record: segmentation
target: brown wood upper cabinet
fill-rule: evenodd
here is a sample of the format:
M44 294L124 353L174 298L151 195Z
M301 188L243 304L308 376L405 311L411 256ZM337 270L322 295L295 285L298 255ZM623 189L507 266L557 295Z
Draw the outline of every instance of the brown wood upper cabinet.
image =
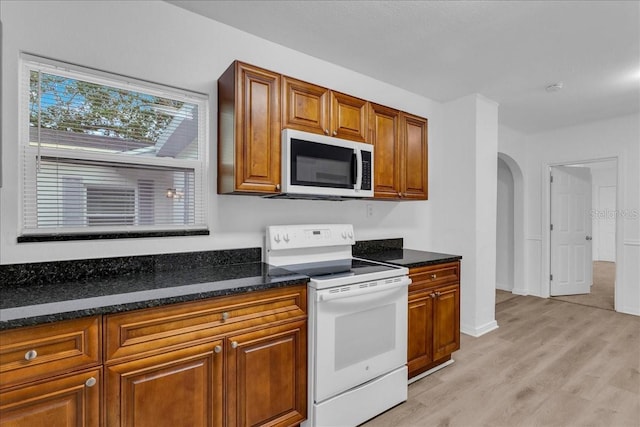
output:
M241 193L278 193L280 184L280 133L281 129L280 108L280 75L254 66L235 61L218 80L218 194Z
M367 130L368 122L367 117L368 105L367 101L306 82L283 76L282 81L282 106L283 128L288 128L336 137L361 142L367 142Z
M370 103L369 123L370 131L370 141L374 146L374 168L375 198L400 200L406 199L427 200L428 157L427 134L427 119L405 113L380 105Z
M411 199L426 200L428 197L428 162L427 119L405 113L401 113L401 124L400 139L402 147L400 151L401 155L401 198L406 199Z

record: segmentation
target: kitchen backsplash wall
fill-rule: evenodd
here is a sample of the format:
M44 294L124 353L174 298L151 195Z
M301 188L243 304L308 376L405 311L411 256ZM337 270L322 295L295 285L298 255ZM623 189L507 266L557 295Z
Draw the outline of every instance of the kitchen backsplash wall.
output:
M402 236L416 248L429 249L432 210L448 184L433 178L444 172L436 162L429 167L429 201L403 203L361 200L340 202L290 200L269 200L256 197L216 195L217 133L217 78L236 59L418 115L429 118L429 149L437 159L443 154L443 109L440 103L331 63L303 54L187 11L165 2L51 2L0 2L3 30L2 62L2 165L3 185L0 189L0 264L11 264L94 258L124 257L165 253L204 251L263 246L265 226L275 224L327 223L353 223L357 239L364 240ZM203 180L209 183L207 198L210 236L200 236L33 243L16 243L20 230L19 157L20 123L19 60L21 51L153 82L207 94L209 98L208 148L209 168ZM58 22L75 22L73 27L61 28Z

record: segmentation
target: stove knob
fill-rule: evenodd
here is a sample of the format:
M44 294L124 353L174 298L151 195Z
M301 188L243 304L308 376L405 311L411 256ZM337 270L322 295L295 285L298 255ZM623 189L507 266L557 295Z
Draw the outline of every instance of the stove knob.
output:
M352 232L348 232L348 235L351 240L353 237L354 237Z
M288 234L284 234L283 239L285 242L289 242L290 240L289 236Z
M276 234L273 239L276 243L279 243L281 239L280 240L280 235L278 234Z
M347 238L347 234L344 230L341 234L342 238L345 239Z

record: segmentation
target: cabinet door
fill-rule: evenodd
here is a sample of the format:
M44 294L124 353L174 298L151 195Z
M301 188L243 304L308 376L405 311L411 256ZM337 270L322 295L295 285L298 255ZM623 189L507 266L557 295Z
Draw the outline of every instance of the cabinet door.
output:
M374 184L375 198L398 198L400 195L400 185L401 157L399 139L399 111L390 108L375 104L370 104L370 111L369 124L371 136L370 141L374 146Z
M227 426L253 426L257 425L284 426L297 425L306 418L307 411L306 376L306 320L291 323L231 337L227 339L227 353L228 357L226 390L227 394Z
M0 427L34 427L38 426L47 427L96 427L100 425L100 407L101 369L94 369L57 378L53 380L43 381L8 391L0 393Z
M367 101L337 92L331 91L331 118L330 135L336 137L361 142L367 142L368 124L368 105Z
M219 125L218 144L218 193L246 192L273 193L279 191L280 177L280 132L281 128L280 109L280 75L236 61L218 80Z
M407 354L409 378L419 372L433 361L433 299L430 292L418 292L409 295L408 310L408 356Z
M315 133L329 135L329 90L322 87L288 77L283 77L282 102L282 112L283 122L282 127Z
M403 113L401 122L402 158L402 197L406 199L417 199L426 200L428 196L428 157L427 134L427 119L422 118Z
M434 327L433 335L434 349L434 360L437 360L452 353L460 348L460 306L459 285L444 286L436 289L435 294L433 311Z
M222 390L223 360L222 341L191 347L133 361L106 367L106 400L107 404L106 425L112 427L118 426L137 427L206 427L223 425L223 401Z

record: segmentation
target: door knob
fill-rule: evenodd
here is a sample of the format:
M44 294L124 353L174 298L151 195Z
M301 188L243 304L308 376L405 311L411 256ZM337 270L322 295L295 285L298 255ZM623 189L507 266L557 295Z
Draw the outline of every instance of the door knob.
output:
M587 234L586 239L587 241L591 241L592 240L592 236L588 236Z

